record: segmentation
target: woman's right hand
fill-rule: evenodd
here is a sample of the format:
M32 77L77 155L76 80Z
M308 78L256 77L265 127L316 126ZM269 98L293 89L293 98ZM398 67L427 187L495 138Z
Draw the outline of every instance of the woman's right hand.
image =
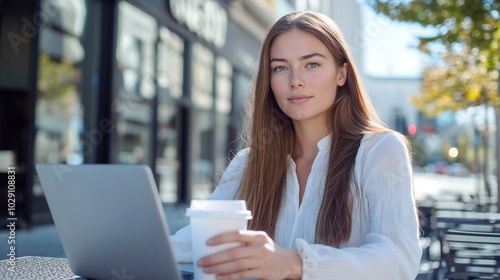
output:
M207 241L208 245L213 246L233 242L238 242L244 245L230 249L204 257L198 261L195 265L202 267L205 273L216 274L218 280L249 278L270 279L301 279L302 275L302 261L296 249L287 249L277 246L271 238L265 232L259 231L233 231L215 236Z

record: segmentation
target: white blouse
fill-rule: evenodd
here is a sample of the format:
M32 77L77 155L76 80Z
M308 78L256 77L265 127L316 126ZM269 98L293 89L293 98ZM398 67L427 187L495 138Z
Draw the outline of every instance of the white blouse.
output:
M327 170L329 153L330 135L322 139L317 144L319 151L313 163L307 182L302 202L299 207L299 186L294 163L290 158L290 167L287 174L286 196L277 221L275 243L284 248L297 248L303 262L303 279L392 279L396 280L415 279L418 273L422 250L419 243L418 219L414 196L411 162L403 140L393 133L365 135L362 140L356 158L351 186L353 193L358 189L360 195L353 195L352 227L350 239L338 248L324 245L314 244L317 215L321 203ZM224 173L218 186L209 199L233 199L240 184L248 153L247 148L236 155ZM172 238L173 249L179 262L192 262L191 247L191 230L189 225L177 232Z

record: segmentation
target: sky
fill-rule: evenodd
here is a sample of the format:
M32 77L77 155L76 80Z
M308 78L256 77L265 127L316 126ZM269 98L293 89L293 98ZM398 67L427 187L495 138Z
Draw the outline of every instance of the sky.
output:
M416 24L410 24L393 21L382 15L376 15L374 11L366 5L362 5L362 17L364 21L365 31L365 43L363 63L363 67L366 75L380 77L408 77L410 78L419 77L424 67L431 63L429 57L417 49L418 41L418 36L431 34L432 31L424 28Z
M427 66L433 63L430 57L424 54L416 48L418 41L418 36L428 36L432 35L434 31L430 29L426 29L419 25L403 23L392 21L386 17L381 15L376 15L372 8L362 4L362 14L365 25L365 47L363 51L363 68L365 75L369 76L395 78L393 77L408 78L419 78L423 69ZM491 126L495 121L495 115L492 107L487 111L482 107L478 107L460 111L455 114L442 116L441 121L446 122L454 121L458 124L465 124L473 122L479 125L483 125L485 113Z

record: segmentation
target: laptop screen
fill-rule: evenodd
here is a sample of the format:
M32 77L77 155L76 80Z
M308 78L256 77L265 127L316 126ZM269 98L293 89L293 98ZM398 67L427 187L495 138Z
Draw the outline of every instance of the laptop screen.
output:
M165 279L169 280L192 279L192 274L188 271L180 272L170 245L169 232L165 215L151 170L147 165L107 164L90 164L76 165L54 164L37 164L36 169L66 256L74 274L84 277L96 279L116 279L116 274L125 275L139 279Z

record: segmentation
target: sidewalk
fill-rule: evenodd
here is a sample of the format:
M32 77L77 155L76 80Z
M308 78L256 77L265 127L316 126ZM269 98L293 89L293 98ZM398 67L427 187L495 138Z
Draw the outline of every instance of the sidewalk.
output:
M42 225L38 226L35 226L28 230L16 230L16 257L29 256L63 257L65 256L57 231L54 225ZM169 228L171 234L173 234L189 222L188 218L184 216L186 207L172 204L164 204L165 211ZM0 232L0 260L8 258L8 245L6 242L9 232L3 228Z

